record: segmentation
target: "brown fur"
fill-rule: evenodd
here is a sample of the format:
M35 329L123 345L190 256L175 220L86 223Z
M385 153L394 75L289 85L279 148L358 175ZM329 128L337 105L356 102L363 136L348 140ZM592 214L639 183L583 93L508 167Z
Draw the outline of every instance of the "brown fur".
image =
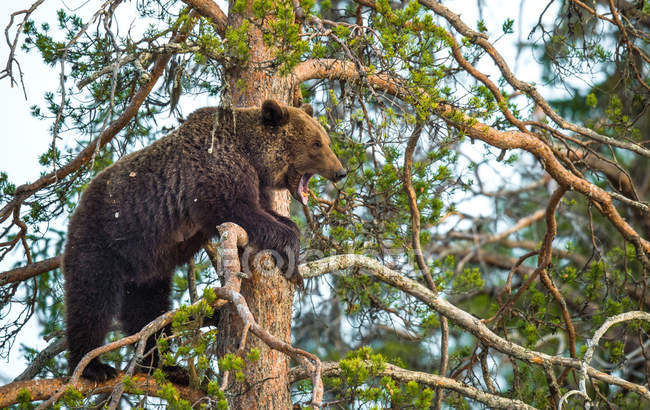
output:
M285 275L298 282L300 277L296 270L299 247L299 232L294 222L269 210L264 198L269 190L287 188L295 195L302 174L316 173L335 181L346 174L339 161L329 148L329 139L325 131L311 115L311 107L296 108L283 106L268 100L260 107L230 110L207 108L197 110L175 131L140 151L130 154L98 174L85 191L70 221L63 263L65 277L67 329L70 372L88 351L101 345L112 320L117 317L126 333L132 334L169 308L170 281L175 267L187 263L206 241L215 235L217 225L227 221L239 224L247 231L252 242L262 249L273 249L284 257ZM116 374L114 369L96 359L85 369L84 376L94 380L104 380ZM147 351L154 346L154 340L149 340Z

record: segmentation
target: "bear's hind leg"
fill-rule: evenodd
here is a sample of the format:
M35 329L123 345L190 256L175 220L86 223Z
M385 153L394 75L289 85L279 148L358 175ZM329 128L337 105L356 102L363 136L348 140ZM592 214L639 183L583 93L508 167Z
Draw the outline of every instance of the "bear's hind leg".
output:
M64 269L66 273L66 331L69 354L69 371L71 376L82 357L90 351L104 344L105 336L109 329L113 318L116 314L122 288L117 274L110 269L114 266L114 261L106 261L102 262L100 258L89 260L91 254L87 253L82 257L88 260L84 263L70 254L65 256ZM93 381L105 381L118 375L115 369L95 358L84 369L82 376Z
M153 282L144 284L130 283L126 284L120 317L123 329L129 335L139 332L143 327L163 313L169 310L170 306L169 296L171 289L170 279L162 279ZM145 373L149 373L158 366L160 358L156 343L157 338L163 333L170 334L170 327L166 326L162 331L156 333L147 340L144 352L145 356L139 364L139 370ZM173 367L165 369L169 380L178 384L188 384L187 374L180 368Z

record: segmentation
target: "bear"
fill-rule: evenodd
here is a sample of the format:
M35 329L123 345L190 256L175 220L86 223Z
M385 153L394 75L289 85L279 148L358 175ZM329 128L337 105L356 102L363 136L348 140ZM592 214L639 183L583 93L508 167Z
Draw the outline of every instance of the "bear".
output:
M233 108L208 107L196 110L174 131L143 149L125 156L96 175L85 189L75 210L70 218L62 265L65 283L66 329L70 375L87 352L102 345L113 319L117 319L126 335L136 333L149 322L170 309L169 297L174 269L188 262L204 244L217 234L217 226L224 222L237 223L248 233L249 239L259 249L274 250L296 268L285 270L286 279L302 283L297 268L299 249L299 229L293 221L269 209L269 192L288 188L294 198L307 205L309 179L316 173L335 182L346 176L346 170L330 148L330 140L325 130L313 116L313 108L307 104L299 108L283 105L273 100L267 100L259 107ZM114 368L95 357L83 371L83 378L101 382L118 375ZM155 349L155 335L147 341L146 353ZM149 363L156 367L159 359L154 351Z

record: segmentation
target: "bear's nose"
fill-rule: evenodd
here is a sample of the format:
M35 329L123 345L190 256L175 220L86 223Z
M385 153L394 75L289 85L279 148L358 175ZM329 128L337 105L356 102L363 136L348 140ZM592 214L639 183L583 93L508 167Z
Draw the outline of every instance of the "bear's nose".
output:
M344 178L347 174L347 170L344 168L340 168L336 173L333 179L334 182L337 182Z

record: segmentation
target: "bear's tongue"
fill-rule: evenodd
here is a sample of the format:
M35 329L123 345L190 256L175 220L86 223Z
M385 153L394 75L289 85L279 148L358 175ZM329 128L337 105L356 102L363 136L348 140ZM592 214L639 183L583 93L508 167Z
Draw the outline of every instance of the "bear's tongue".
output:
M302 176L298 184L297 191L297 197L299 198L303 205L306 205L308 201L308 185L309 181L313 174L307 173Z

